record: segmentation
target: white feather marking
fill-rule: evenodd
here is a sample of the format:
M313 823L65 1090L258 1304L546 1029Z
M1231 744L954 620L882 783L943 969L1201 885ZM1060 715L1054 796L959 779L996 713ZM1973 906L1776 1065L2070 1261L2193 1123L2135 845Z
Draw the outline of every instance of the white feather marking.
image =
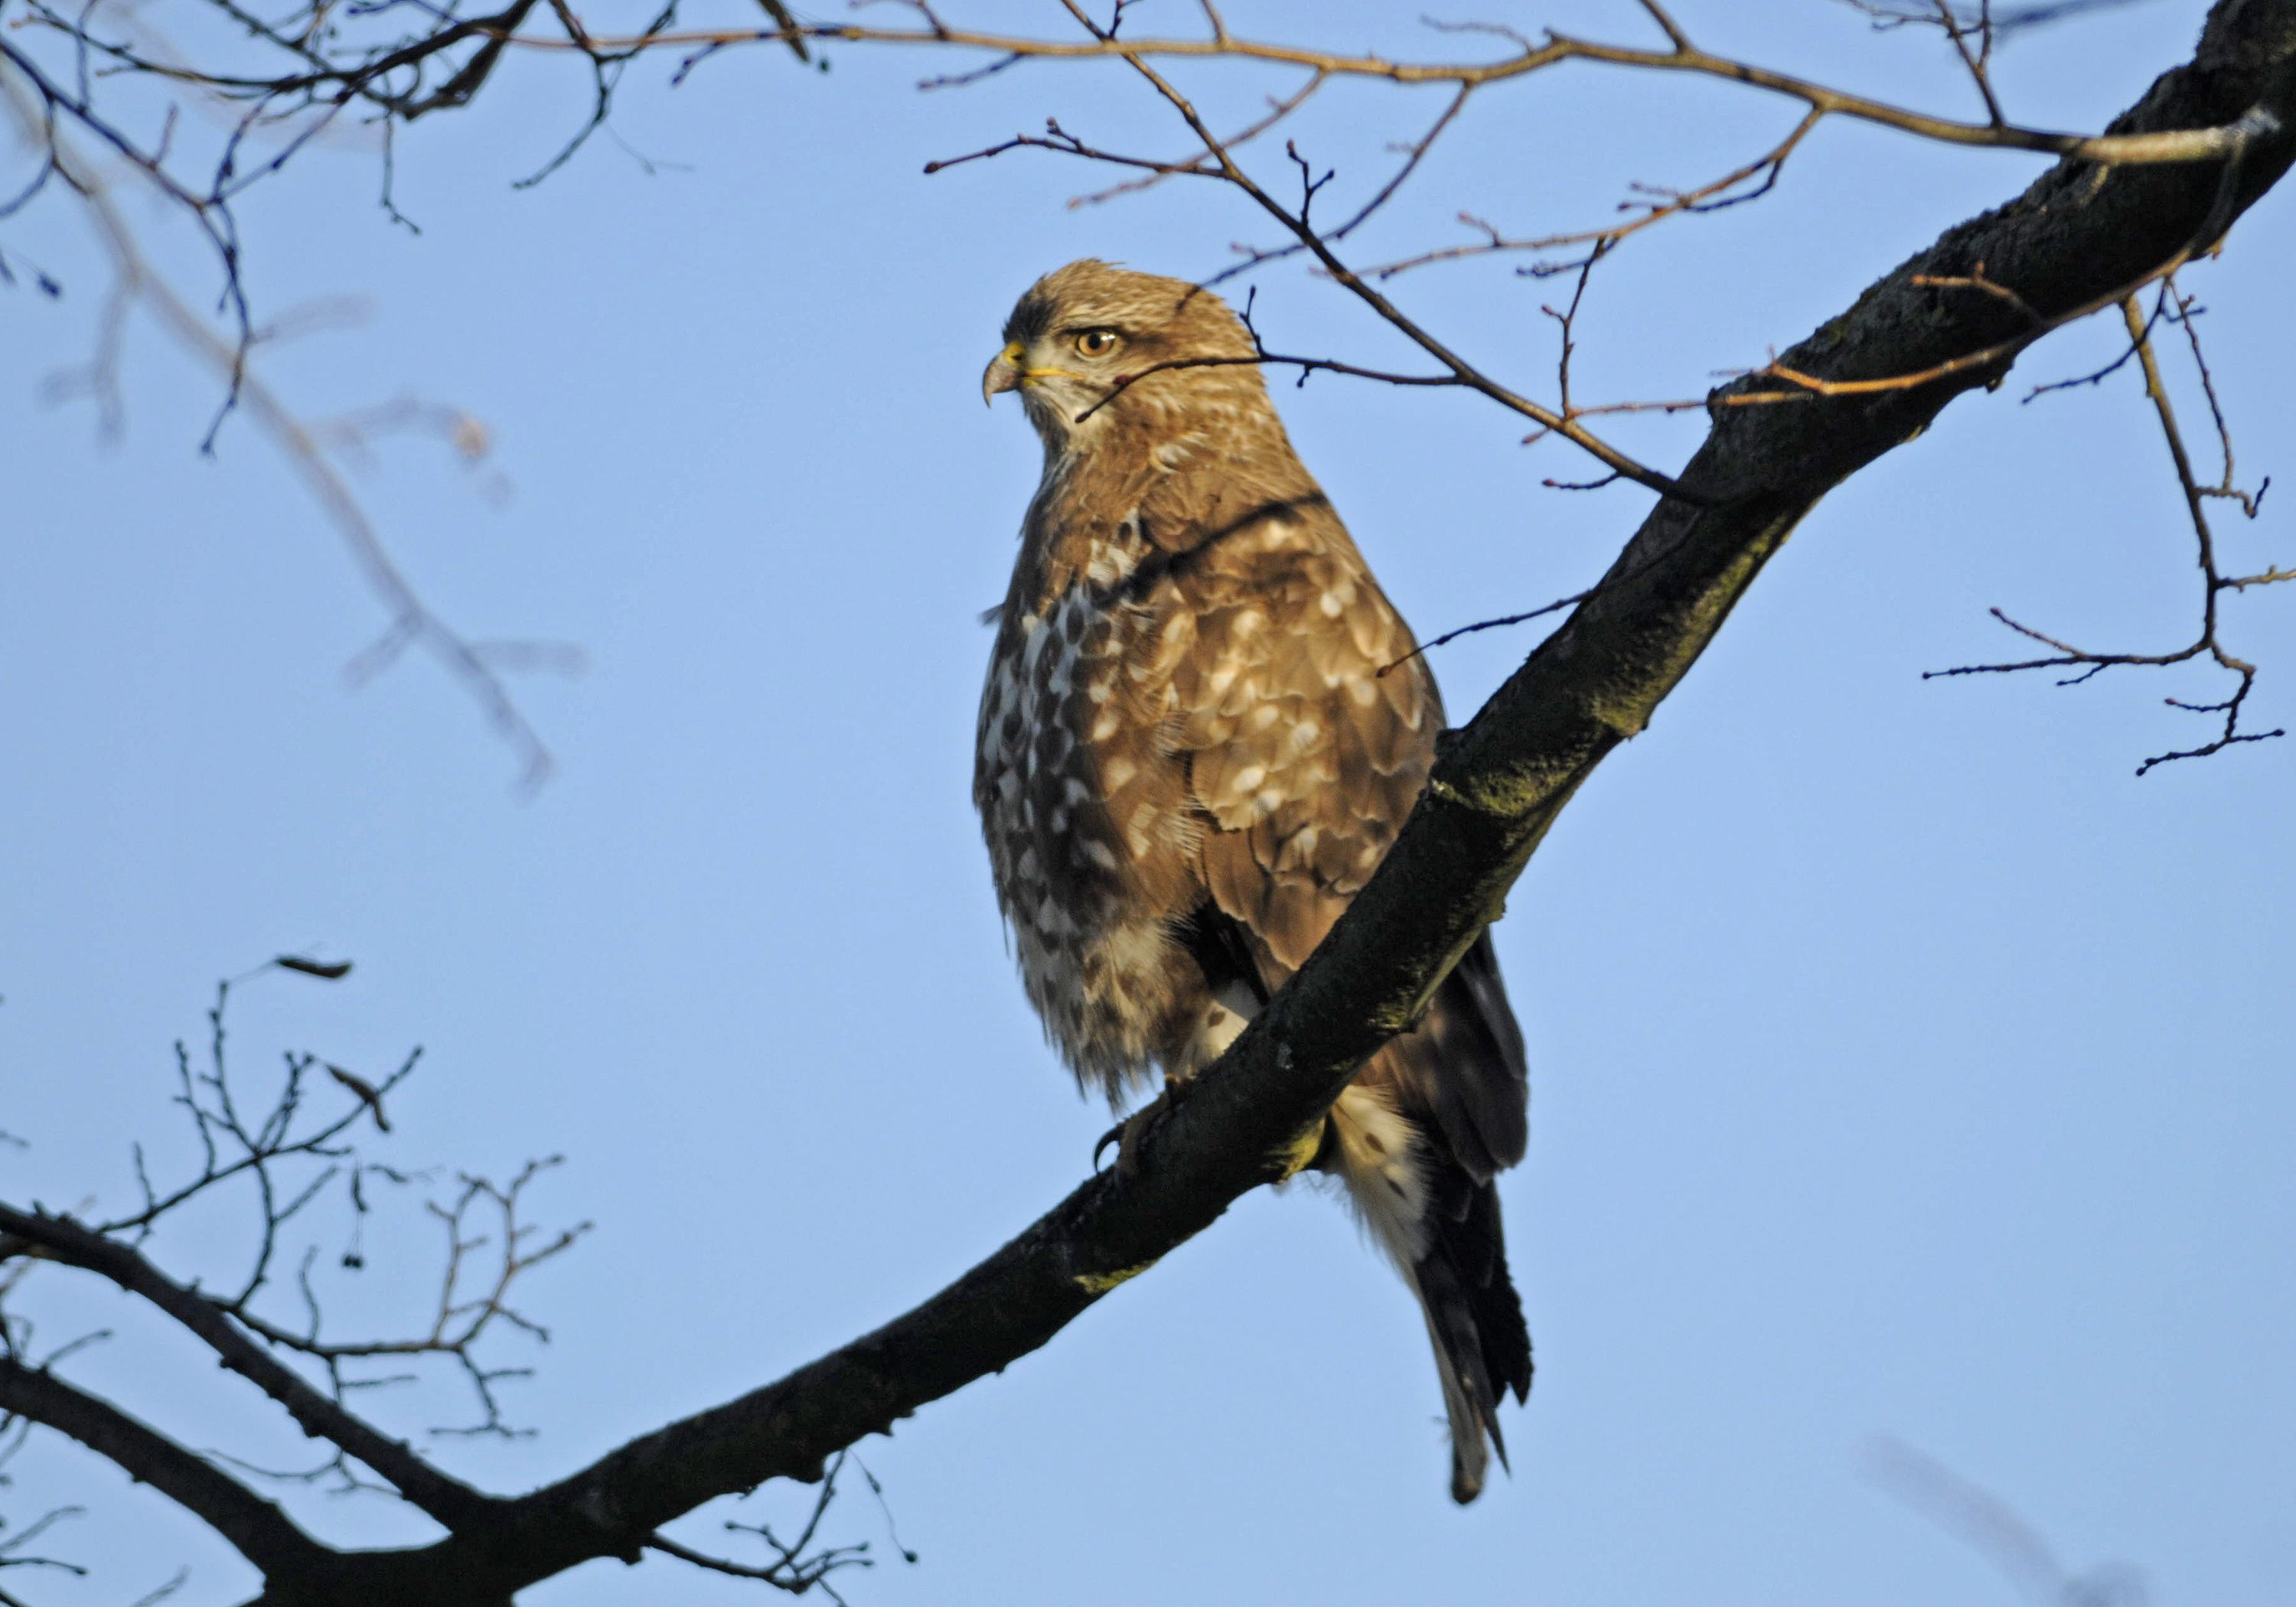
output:
M1352 1085L1341 1094L1330 1112L1339 1169L1350 1201L1373 1238L1406 1275L1424 1247L1425 1181L1419 1160L1415 1129L1375 1091Z
M1258 999L1240 980L1231 980L1204 1011L1182 1052L1180 1064L1167 1069L1178 1078L1191 1077L1217 1060L1241 1034L1260 1008Z

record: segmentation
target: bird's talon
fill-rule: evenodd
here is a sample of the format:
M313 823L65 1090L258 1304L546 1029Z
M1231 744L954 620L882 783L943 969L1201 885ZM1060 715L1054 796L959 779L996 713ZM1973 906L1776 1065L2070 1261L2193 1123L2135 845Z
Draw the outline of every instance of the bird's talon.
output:
M1104 1133L1096 1142L1092 1153L1093 1170L1097 1174L1102 1168L1102 1158L1111 1144L1119 1145L1120 1158L1122 1140L1130 1119L1119 1122Z
M1176 1080L1168 1083L1165 1093L1117 1123L1096 1142L1092 1157L1095 1172L1101 1171L1101 1157L1112 1144L1118 1150L1114 1170L1119 1177L1129 1177L1137 1170L1138 1145L1141 1136L1167 1113L1176 1093L1184 1084Z

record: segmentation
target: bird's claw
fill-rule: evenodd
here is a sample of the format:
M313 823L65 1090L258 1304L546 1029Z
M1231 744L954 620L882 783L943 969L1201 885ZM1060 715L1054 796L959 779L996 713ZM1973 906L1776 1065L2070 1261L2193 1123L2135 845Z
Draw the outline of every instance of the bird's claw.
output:
M1095 1172L1102 1169L1102 1157L1112 1144L1118 1151L1114 1169L1119 1178L1128 1178L1137 1170L1139 1141L1144 1133L1168 1114L1188 1086L1189 1079L1167 1076L1165 1089L1158 1096L1116 1124L1100 1137L1092 1152Z
M1136 1131L1144 1117L1153 1109L1152 1105L1121 1119L1096 1141L1092 1156L1093 1169L1096 1172L1101 1171L1103 1157L1112 1144L1118 1148L1117 1169L1119 1176L1129 1176L1132 1170Z

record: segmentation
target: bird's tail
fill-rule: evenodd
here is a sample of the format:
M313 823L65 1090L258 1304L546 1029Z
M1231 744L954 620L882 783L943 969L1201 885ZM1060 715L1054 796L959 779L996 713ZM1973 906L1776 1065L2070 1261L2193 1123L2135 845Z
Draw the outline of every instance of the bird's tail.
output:
M1453 1447L1452 1496L1462 1505L1474 1500L1482 1488L1488 1462L1486 1444L1505 1467L1506 1452L1497 1417L1497 1405L1511 1388L1520 1401L1526 1398L1533 1365L1527 1328L1505 1259L1496 1190L1488 1183L1476 1185L1461 1171L1456 1190L1432 1189L1425 1248L1410 1267L1410 1280L1423 1307L1442 1384Z
M1508 1390L1526 1400L1532 1371L1530 1344L1520 1302L1507 1267L1496 1189L1488 1182L1478 1182L1455 1160L1423 1144L1377 1095L1359 1085L1346 1091L1332 1111L1329 1165L1340 1174L1372 1235L1402 1271L1422 1307L1440 1378L1453 1449L1452 1496L1464 1505L1481 1493L1491 1453L1507 1465L1496 1406Z

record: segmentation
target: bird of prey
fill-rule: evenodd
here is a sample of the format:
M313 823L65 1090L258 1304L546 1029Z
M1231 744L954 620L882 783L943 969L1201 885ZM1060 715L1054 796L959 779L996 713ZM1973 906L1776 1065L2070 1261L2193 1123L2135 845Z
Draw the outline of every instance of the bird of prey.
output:
M1026 513L980 708L974 795L1028 996L1081 1086L1103 1089L1113 1107L1160 1069L1172 1089L1215 1060L1324 935L1384 856L1426 779L1444 717L1431 675L1323 492L1299 459L1265 390L1252 337L1220 298L1196 285L1083 259L1045 276L1019 299L984 378L984 398L1016 389L1046 450L1042 481ZM1527 1088L1523 1048L1486 933L1439 988L1421 1024L1371 1057L1329 1112L1312 1165L1337 1176L1373 1239L1393 1259L1423 1306L1451 1429L1453 1497L1465 1504L1480 1491L1505 1393L1525 1398L1532 1373L1529 1336L1505 1260L1495 1174L1524 1154Z

